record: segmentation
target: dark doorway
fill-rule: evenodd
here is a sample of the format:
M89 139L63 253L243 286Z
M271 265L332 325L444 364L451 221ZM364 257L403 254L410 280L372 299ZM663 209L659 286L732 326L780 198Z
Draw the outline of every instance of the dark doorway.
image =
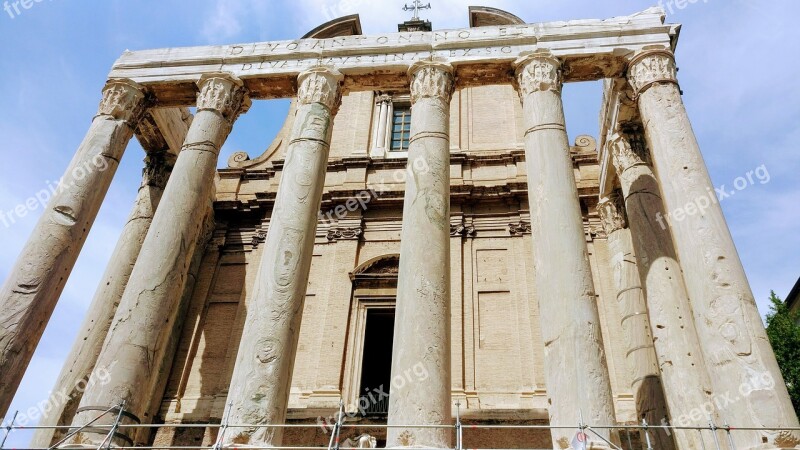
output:
M365 415L388 415L388 397L380 392L388 394L391 380L392 345L395 314L395 309L367 309L360 390L360 407L365 410Z

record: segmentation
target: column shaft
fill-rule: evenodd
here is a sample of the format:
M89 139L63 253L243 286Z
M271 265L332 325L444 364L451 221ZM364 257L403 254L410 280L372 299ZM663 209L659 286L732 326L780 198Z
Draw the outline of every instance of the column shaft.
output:
M284 424L290 391L292 373L297 347L317 224L325 178L334 116L341 100L342 74L324 67L318 67L302 73L298 79L298 107L266 239L253 294L248 301L246 319L228 395L229 422L239 424ZM252 446L277 446L281 444L282 428L238 428L229 430L224 445L233 448Z
M545 375L547 386L550 421L551 426L575 426L583 416L584 423L596 426L615 425L613 401L600 328L599 315L590 267L581 211L565 123L561 93L561 63L547 53L535 53L519 59L516 64L518 89L523 103L523 116L526 128L525 143L536 290L538 298L542 331L545 347ZM554 449L569 445L575 433L574 429L551 429ZM597 429L605 439L610 439L610 431ZM599 439L592 444L603 447Z
M609 142L609 147L622 189L642 283L645 289L648 315L652 325L651 329L672 424L678 426L706 426L709 416L718 424L720 419L713 401L712 388L705 361L702 356L680 267L675 254L670 230L666 227L655 226L651 222L653 218L663 214L663 206L658 185L652 171L642 158L643 148L637 153L622 135L613 135ZM702 448L701 436L692 430L673 430L678 448ZM694 412L702 405L706 405L700 414ZM727 446L727 441L720 438L722 446Z
M238 114L250 104L240 80L225 74L204 75L199 82L200 90L196 114L148 232L95 367L109 371L108 384L91 384L85 392L73 425L82 426L96 417L100 411L124 401L126 412L137 419L125 415L123 423L134 421L149 422L149 418L144 416L157 381L158 362L162 361L178 310L194 251L202 230L208 200L213 190L218 154ZM104 439L104 432L89 431L76 435L69 443L96 446ZM104 424L112 423L115 416L109 415L95 423ZM127 429L118 433L129 438L135 434ZM120 444L131 443L123 437L114 440Z
M145 95L141 87L129 80L112 80L104 88L99 110L60 183L0 292L0 397L0 414L5 414L25 371L95 219L128 143L146 107Z
M668 214L655 217L656 222L669 222L673 231L700 343L715 393L738 399L723 407L722 415L727 422L736 427L799 427L798 422L744 271L722 212L682 100L676 77L676 69L672 53L666 50L654 50L639 54L631 61L628 76L636 94L648 144L652 154ZM788 447L800 444L800 436L795 432L740 431L733 433L737 448L748 448L768 443L773 446ZM692 208L697 214L687 214L679 220L671 217L679 210L688 212Z
M449 130L450 102L454 87L452 69L449 65L432 62L418 62L410 68L412 106L411 129L407 168L408 174L405 190L392 362L388 425L451 425L450 284L450 231ZM450 446L452 429L410 428L390 428L387 433L387 447L423 446L429 448L446 448Z
M626 226L625 212L621 196L613 195L599 203L598 210L608 238L618 308L621 315L620 324L624 337L627 366L632 380L631 387L636 405L637 417L639 424L643 418L650 424L659 425L668 418L668 411L660 376L646 304L630 231ZM650 433L656 448L666 450L675 448L671 435L662 429L655 429Z
M132 211L117 243L76 339L53 389L57 393L62 393L69 399L65 402L56 402L52 410L39 421L40 426L68 425L74 415L101 350L144 240L174 163L174 156L165 151L149 153L146 157L142 183L139 189ZM41 429L36 431L31 446L36 447L47 447L67 433L63 430Z

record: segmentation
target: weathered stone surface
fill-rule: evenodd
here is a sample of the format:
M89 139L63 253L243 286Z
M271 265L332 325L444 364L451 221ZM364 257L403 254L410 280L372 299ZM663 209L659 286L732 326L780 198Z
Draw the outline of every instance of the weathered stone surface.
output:
M409 373L426 373L425 381L393 383L389 401L389 425L451 425L450 370L450 198L449 111L454 85L452 66L435 62L416 63L409 71L411 82L412 116L408 161L408 175L404 200L392 365L392 379L403 379ZM387 447L449 448L453 431L449 429L420 428L389 428L387 435Z
M663 194L667 213L692 205L707 205L696 213L679 220L669 220L692 308L699 340L708 368L715 394L737 396L738 400L725 408L725 420L740 427L798 427L798 419L793 409L743 268L737 253L681 98L676 78L676 68L672 53L666 50L653 50L636 55L630 63L629 81L635 90L647 140ZM777 447L790 447L800 443L800 436L795 432L742 431L734 434L737 448L749 448L767 443Z
M298 78L298 106L273 214L267 234L252 301L247 306L247 315L228 397L230 423L262 425L285 423L292 372L298 341L319 211L334 117L341 100L341 74L325 67L318 67L302 73ZM281 444L283 430L279 428L236 428L227 433L223 442L230 448L277 446Z
M615 192L612 197L602 200L597 206L612 253L611 260L616 297L621 316L620 327L624 335L626 361L632 382L630 388L634 396L638 423L643 419L650 424L658 425L668 417L668 411L658 367L649 318L631 236L631 230L627 226L623 198ZM652 433L654 447L666 450L675 448L671 434L662 429L655 429Z
M89 386L83 396L79 409L96 408L103 410L124 401L126 411L145 423L149 418L145 416L158 378L158 365L163 358L173 327L196 245L201 232L209 196L212 192L218 154L237 116L249 106L249 101L240 81L225 74L211 74L200 81L196 115L188 132L183 146L141 249L95 367L106 368L110 374L109 383ZM105 435L82 431L69 440L68 445L100 445ZM96 417L98 411L84 410L76 415L72 423L76 426L84 425ZM94 423L99 425L113 422L112 416ZM124 444L126 440L116 439L117 443ZM125 433L132 439L133 433Z
M580 422L582 410L584 422L598 425L615 423L608 369L605 358L595 295L572 161L570 157L561 94L562 81L560 61L546 51L521 57L517 62L517 84L523 106L525 125L528 130L525 135L526 165L530 177L528 183L536 289L545 349L545 370L549 403L550 424L556 426L572 426ZM562 448L570 442L574 434L573 430L552 429L553 448ZM607 440L612 436L606 431L599 431ZM593 442L599 446L607 445L601 442Z
M128 80L111 80L105 86L98 112L59 185L0 292L0 397L0 414L5 414L90 230L128 143L144 113L147 103L146 94L139 85Z
M159 128L151 114L144 118L136 135L147 152L142 182L131 213L113 252L108 266L101 280L75 342L52 391L62 393L69 399L65 402L53 402L52 409L39 422L39 426L70 425L100 352L144 240L181 146L168 143L165 135L178 135L182 144L189 126L184 121L183 110L161 111L160 117L172 119L161 123L170 127ZM63 430L43 429L36 430L31 447L48 447L66 434ZM145 137L143 130L145 122L151 124Z
M669 228L658 226L650 222L664 211L658 184L650 168L623 135L615 134L608 140L609 150L621 184L642 284L646 292L647 312L650 320L653 339L672 424L678 426L706 426L709 418L720 424L721 418L718 413L706 364L701 351L691 314L691 308L675 252ZM679 448L702 448L702 437L692 430L674 430L675 441ZM703 414L699 421L697 410L702 405ZM657 418L659 424L663 418Z

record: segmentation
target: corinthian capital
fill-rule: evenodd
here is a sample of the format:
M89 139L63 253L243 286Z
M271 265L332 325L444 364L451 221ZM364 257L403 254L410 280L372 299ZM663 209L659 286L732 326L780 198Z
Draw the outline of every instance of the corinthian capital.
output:
M142 186L149 186L164 189L174 166L177 157L167 151L153 151L147 153L145 160L145 166L143 170Z
M624 202L622 197L618 192L614 192L607 198L601 199L597 206L597 210L600 216L602 225L607 235L609 235L615 231L623 229L627 226L624 209Z
M411 100L412 104L417 102L420 98L440 98L446 103L450 103L455 86L455 80L453 72L453 68L450 64L432 61L418 61L411 66L408 72L410 79Z
M307 104L318 103L323 105L333 112L337 110L341 102L341 86L343 79L343 75L337 70L322 66L312 68L301 73L298 78L298 102L301 104Z
M656 83L667 83L678 84L677 77L677 69L673 53L668 50L648 50L635 55L629 64L628 75L628 80L634 91L637 96Z
M525 54L515 61L514 66L516 70L516 75L515 80L519 94L522 98L531 93L542 91L552 91L560 93L563 81L562 74L561 61L555 57L548 51L541 50L525 55Z
M244 113L250 108L251 102L248 93L241 80L227 73L204 74L197 84L200 89L197 99L197 111L215 111L222 115L228 122L233 123L239 115Z
M627 138L616 132L608 141L608 149L612 157L612 162L616 169L617 173L621 175L624 171L635 165L641 164L645 164L641 155L634 151Z
M143 117L146 109L148 105L146 100L147 96L142 86L129 79L113 79L108 81L103 89L103 97L98 108L98 116L110 116L117 120L125 121L130 127L135 129L139 122Z

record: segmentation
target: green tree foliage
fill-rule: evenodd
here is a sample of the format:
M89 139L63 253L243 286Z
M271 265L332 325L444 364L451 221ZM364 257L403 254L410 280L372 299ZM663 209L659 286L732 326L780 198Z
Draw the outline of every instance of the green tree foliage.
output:
M788 307L773 291L770 296L771 306L770 311L766 317L768 337L773 348L784 379L787 385L795 410L800 412L800 327L799 323L800 315L791 312Z

